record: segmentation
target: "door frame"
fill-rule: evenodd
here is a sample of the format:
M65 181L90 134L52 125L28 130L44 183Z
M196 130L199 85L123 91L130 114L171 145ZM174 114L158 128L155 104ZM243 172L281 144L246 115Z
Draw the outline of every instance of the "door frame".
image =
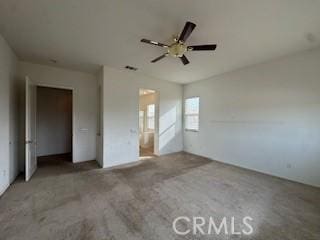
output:
M37 135L37 129L36 127L37 121L36 117L37 107L36 101L37 97L36 86L34 82L27 76L25 76L25 136L24 140L25 152L25 181L29 181L37 169L37 145L36 147L37 141L36 137Z
M75 131L74 126L75 126L74 121L75 117L74 104L74 89L75 88L61 85L50 84L40 83L35 83L35 86L38 87L43 87L59 89L67 90L71 90L72 94L72 163L75 163L74 158L75 141L75 137L74 135ZM37 100L38 102L38 99Z
M138 92L138 102L137 107L138 127L138 135L137 133L138 139L138 155L140 158L140 140L139 136L140 128L140 118L139 114L140 110L140 90L142 89L149 90L153 90L155 95L155 122L154 137L154 141L153 154L157 156L161 155L160 154L159 149L159 133L160 113L160 92L157 90L152 88L144 87L139 87ZM146 115L146 113L143 114Z

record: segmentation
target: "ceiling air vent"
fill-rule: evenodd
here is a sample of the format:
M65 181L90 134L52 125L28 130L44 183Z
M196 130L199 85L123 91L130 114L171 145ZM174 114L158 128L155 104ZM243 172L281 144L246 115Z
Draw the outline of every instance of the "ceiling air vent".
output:
M138 69L138 68L130 66L126 66L125 68L133 71L137 71Z

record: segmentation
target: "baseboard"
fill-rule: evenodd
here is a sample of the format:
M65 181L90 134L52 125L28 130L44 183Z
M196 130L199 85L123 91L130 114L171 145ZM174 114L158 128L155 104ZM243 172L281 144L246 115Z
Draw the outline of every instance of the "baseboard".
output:
M103 166L96 158L95 162L96 161L100 168L103 168Z
M210 157L196 153L189 152L185 150L183 150L183 152L197 156L209 159L209 160L224 164L235 167L251 171L262 174L272 177L291 182L308 186L313 187L320 188L320 185L310 183L306 182L299 181L294 179L284 177L284 176L273 174L269 172L258 169L248 167L232 163L226 162L219 160L214 159Z
M112 170L117 169L126 168L138 165L139 164L143 161L139 160L136 160L136 161L129 162L120 164L118 165L108 166L104 166L103 169L108 170Z
M10 184L8 184L4 185L4 186L0 191L0 198L4 192L9 188Z
M10 184L8 185L11 185L17 178L22 172L18 169L18 171L16 171L14 176L10 179Z
M42 158L49 157L56 157L68 155L72 155L72 152L68 152L64 153L59 153L55 154L43 155L37 155L37 158L41 158L42 156Z

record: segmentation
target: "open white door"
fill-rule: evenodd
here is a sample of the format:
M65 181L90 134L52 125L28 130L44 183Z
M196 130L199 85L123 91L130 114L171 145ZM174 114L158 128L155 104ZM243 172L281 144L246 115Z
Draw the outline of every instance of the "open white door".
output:
M31 177L35 171L37 167L36 144L36 85L32 83L32 82L27 76L26 78L26 109L25 114L26 112L25 125L25 162L25 180L28 181Z

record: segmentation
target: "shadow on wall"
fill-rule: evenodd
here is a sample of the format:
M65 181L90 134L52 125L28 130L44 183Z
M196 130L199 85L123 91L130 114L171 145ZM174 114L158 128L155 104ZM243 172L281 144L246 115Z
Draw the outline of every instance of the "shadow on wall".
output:
M159 126L159 150L160 152L175 138L176 134L177 111L177 108L175 107L173 108L160 117Z

